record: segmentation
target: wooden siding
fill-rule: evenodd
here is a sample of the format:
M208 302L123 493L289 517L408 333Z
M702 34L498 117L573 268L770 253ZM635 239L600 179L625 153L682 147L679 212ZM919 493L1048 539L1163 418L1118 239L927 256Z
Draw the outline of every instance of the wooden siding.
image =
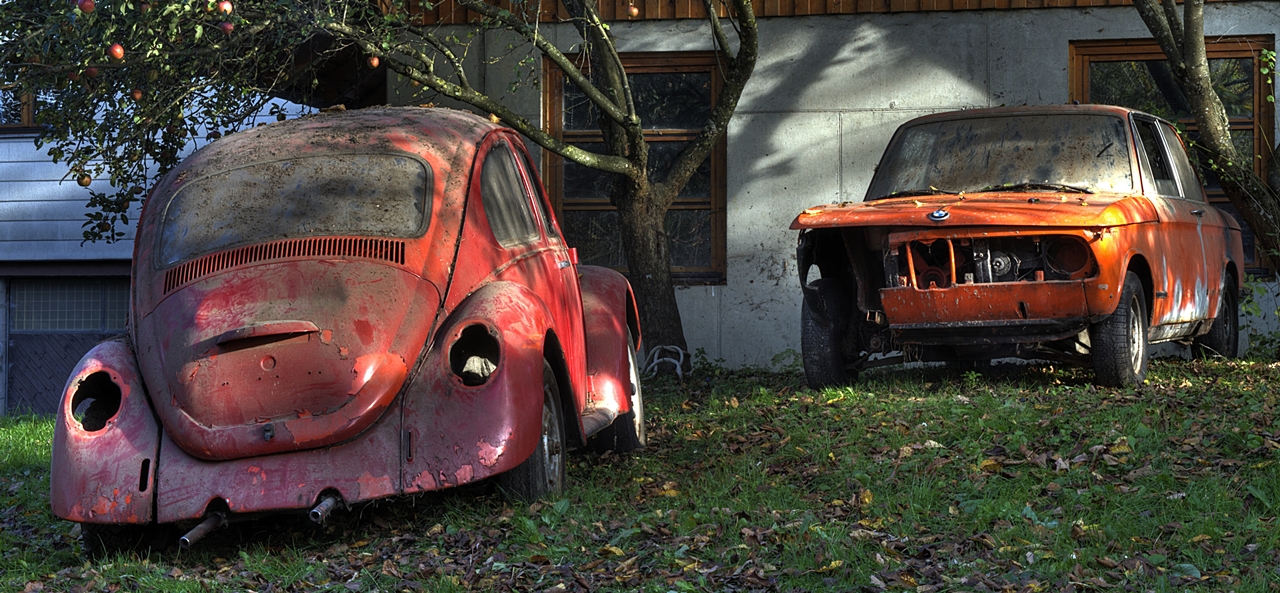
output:
M1061 8L1082 8L1132 5L1132 0L756 0L754 4L757 16L764 17L844 14L884 13ZM629 21L707 18L706 10L701 0L599 0L599 12L606 21ZM478 20L479 14L460 7L452 0L446 0L434 5L410 0L411 11L421 15L425 24L461 24ZM568 20L569 16L559 2L546 2L540 15L542 22L556 22ZM489 0L494 4L508 10L512 8L511 0ZM628 10L633 5L640 11L636 17L629 16ZM724 17L727 10L720 4L719 13ZM428 10L423 6L434 6Z
M0 137L0 261L102 260L107 259L130 259L133 245L131 240L109 245L102 243L82 243L88 192L69 179L64 180L66 166L53 163L43 151L35 148L31 136ZM105 182L98 181L104 191L109 189Z

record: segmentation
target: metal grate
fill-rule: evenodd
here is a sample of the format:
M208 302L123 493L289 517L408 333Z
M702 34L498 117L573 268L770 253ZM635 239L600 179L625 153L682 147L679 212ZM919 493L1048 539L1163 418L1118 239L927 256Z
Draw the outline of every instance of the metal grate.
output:
M279 241L230 250L199 258L170 269L165 273L164 292L168 293L182 285L221 270L250 263L274 259L305 257L349 257L375 259L403 265L405 261L405 241L368 238L335 238L331 237Z
M128 313L129 280L125 278L111 279L83 279L54 278L14 280L10 295L12 310L11 329L15 331L51 331L55 332L76 331L116 331L125 329Z

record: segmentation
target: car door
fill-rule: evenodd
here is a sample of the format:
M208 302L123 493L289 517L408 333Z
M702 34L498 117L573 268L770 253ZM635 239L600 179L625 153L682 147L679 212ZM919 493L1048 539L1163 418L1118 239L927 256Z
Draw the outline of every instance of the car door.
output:
M1175 155L1185 159L1181 144L1170 146L1161 122L1149 117L1136 116L1134 121L1142 164L1145 193L1159 212L1160 221L1150 238L1151 252L1147 254L1153 277L1153 286L1150 339L1154 342L1175 338L1194 330L1195 322L1208 315L1205 255L1213 248L1205 244L1205 217L1208 213L1198 181L1188 178L1189 171L1180 171ZM1187 199L1188 191L1202 200L1198 203Z
M531 160L522 143L513 143L512 147L517 157L515 161L523 180L527 198L534 206L534 213L543 231L543 245L539 251L538 259L550 285L559 284L561 290L548 293L548 305L556 319L557 337L566 356L566 364L570 377L572 391L577 399L578 410L582 410L587 403L586 382L585 337L583 323L583 308L577 266L576 252L568 247L553 215L545 192Z

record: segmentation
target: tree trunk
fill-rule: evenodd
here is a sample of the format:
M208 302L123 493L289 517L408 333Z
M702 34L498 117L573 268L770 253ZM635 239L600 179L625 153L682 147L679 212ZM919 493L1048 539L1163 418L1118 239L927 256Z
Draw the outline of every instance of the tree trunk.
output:
M637 194L634 189L623 199L617 202L624 251L626 255L630 281L639 307L640 321L646 352L656 346L676 346L683 350L687 348L671 275L669 246L665 226L666 208L646 190Z

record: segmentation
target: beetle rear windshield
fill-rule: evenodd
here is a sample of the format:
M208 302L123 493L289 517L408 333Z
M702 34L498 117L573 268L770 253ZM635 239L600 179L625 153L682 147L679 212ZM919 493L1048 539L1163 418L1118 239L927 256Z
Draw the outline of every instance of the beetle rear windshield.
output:
M1125 119L1108 115L1050 114L961 119L924 123L902 130L888 149L869 188L867 199L877 199L897 195L991 191L1014 186L1030 187L1067 186L1094 191L1119 192L1132 191L1134 187Z
M428 164L408 156L380 154L324 155L259 163L202 177L183 185L167 206L159 248L159 261L163 266L234 246L286 238L333 235L412 237L419 235L428 213L432 175Z

